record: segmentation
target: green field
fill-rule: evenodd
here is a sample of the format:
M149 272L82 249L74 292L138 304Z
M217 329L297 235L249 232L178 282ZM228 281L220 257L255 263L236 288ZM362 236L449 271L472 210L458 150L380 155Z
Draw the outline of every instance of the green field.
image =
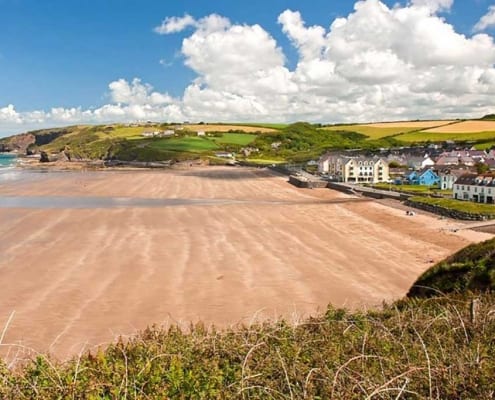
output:
M214 142L208 139L199 137L183 137L181 138L170 138L156 139L150 142L147 146L154 149L159 150L182 152L201 152L218 150L219 149L218 145Z
M253 134L233 133L225 133L218 137L213 137L207 138L218 144L230 144L244 146L248 145L255 140L257 136Z
M449 140L456 141L475 141L495 139L495 131L487 132L463 133L446 133L430 132L418 131L416 132L411 132L396 136L396 139L401 141L408 142L424 142L428 141L435 142L440 142Z
M234 125L241 126L256 127L265 128L278 129L282 129L286 128L289 124L283 123L229 123L225 125Z
M390 190L400 192L422 193L426 194L427 193L433 193L452 194L452 190L440 190L437 186L415 185L411 185L407 184L401 185L382 183L379 183L371 185L375 188L385 190Z
M338 125L321 128L325 130L340 131L351 131L363 134L369 137L369 139L379 139L385 137L418 130L418 128L412 127L400 127L380 128L371 126L357 125Z

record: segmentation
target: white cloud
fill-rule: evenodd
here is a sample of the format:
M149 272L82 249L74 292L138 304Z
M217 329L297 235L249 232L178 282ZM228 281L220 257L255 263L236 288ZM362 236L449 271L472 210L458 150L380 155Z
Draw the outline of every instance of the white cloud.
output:
M197 74L185 89L181 98L174 98L137 79L130 81L119 79L109 84L111 104L88 110L78 108L62 109L55 108L49 111L19 112L11 105L0 109L0 126L25 126L29 124L52 125L70 122L104 122L142 119L210 121L226 120L281 121L307 120L316 122L367 121L398 119L472 117L491 112L495 93L495 45L492 37L486 34L462 35L438 13L450 10L453 0L417 0L390 8L378 0L358 0L349 15L328 22L326 26L307 26L299 11L286 10L277 18L281 28L298 52L297 66L289 69L283 50L271 34L259 25L234 24L223 16L213 14L197 20L189 16L167 18L156 31L162 34L170 34L192 28L182 41L181 52L185 65Z
M412 0L411 5L419 7L424 7L428 9L433 13L435 13L441 11L449 11L451 8L454 2L454 0Z
M180 32L184 30L189 27L196 25L196 20L191 16L186 14L182 17L169 17L164 20L160 26L154 28L154 31L159 34L168 34Z
M473 29L474 32L478 32L486 30L487 28L494 27L495 25L495 5L491 5L493 6L490 6L487 13L483 16L481 18L476 24Z

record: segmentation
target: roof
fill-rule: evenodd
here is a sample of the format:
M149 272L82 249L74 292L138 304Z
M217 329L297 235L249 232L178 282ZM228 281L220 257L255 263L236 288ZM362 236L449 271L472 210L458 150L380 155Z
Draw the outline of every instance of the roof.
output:
M495 186L495 174L466 174L459 177L455 182L455 184L467 185L486 186Z

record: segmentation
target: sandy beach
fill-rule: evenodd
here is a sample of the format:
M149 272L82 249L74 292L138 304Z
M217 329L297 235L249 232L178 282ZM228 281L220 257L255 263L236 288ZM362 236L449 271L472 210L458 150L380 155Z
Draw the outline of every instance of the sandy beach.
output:
M18 206L0 206L0 332L10 319L2 344L16 344L64 358L151 325L184 324L198 320L223 326L282 316L293 320L325 310L326 306L371 307L402 297L420 274L435 262L471 243L491 238L489 234L465 230L454 233L447 230L461 223L421 213L413 217L373 200L349 196L327 189L298 189L288 184L286 178L264 170L241 168L211 167L167 171L111 172L50 172L25 179L0 182L0 198L22 197ZM2 354L15 355L22 347L3 346Z

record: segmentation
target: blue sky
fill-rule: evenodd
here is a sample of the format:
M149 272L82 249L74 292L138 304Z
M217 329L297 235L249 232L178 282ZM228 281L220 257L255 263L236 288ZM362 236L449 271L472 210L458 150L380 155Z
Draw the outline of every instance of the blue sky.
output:
M159 35L152 30L168 17L190 15L197 20L214 13L229 19L232 25L260 25L283 51L285 68L293 73L301 60L299 48L291 43L291 38L277 21L279 15L288 9L299 12L306 26L319 25L327 30L336 17L348 18L354 11L355 1L315 0L308 2L289 0L251 0L243 3L230 0L195 1L119 0L0 0L0 109L12 104L18 114L36 111L48 112L53 107L93 109L115 102L109 90L109 84L120 78L130 83L134 77L152 86L156 92L165 93L181 101L186 89L197 76L201 77L204 71L190 68L184 65L189 56L182 51L182 40L194 34L194 27L169 35ZM433 16L451 25L456 33L473 37L473 27L495 2L491 0L457 0L449 7L433 12ZM383 1L387 7L407 7L407 2ZM493 37L493 24L483 29L483 34ZM11 123L4 123L4 131L13 129ZM233 91L231 95L242 96L246 94ZM489 68L491 61L486 61L482 67ZM2 134L2 123L0 118L0 134ZM245 115L233 113L232 117ZM440 3L450 0L435 0Z

